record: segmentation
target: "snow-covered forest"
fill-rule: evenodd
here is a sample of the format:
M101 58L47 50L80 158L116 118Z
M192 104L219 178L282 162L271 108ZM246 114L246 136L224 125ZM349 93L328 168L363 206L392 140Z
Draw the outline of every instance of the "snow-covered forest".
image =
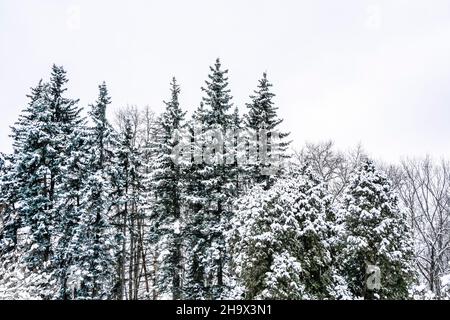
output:
M275 104L270 74L262 73L244 107L233 103L226 69L218 58L211 67L195 112L187 115L182 98L182 86L174 78L168 86L164 112L157 114L149 108L123 107L111 118L107 114L114 102L105 83L99 84L97 100L86 106L67 94L69 76L63 67L54 65L48 80L41 80L28 94L28 103L11 129L13 152L0 155L0 299L323 299L449 299L450 293L450 162L427 157L406 159L396 166L371 159L361 146L350 150L337 150L331 142L310 143L291 140L278 111L284 106Z

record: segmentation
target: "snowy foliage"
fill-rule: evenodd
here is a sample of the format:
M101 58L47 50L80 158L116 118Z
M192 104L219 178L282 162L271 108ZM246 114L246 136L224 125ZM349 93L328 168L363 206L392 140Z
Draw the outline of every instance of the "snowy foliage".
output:
M149 188L156 196L151 206L152 210L152 223L154 227L152 231L157 246L161 252L159 268L160 272L157 281L158 290L162 294L171 294L173 299L180 299L182 295L181 280L182 240L181 233L185 231L181 223L182 193L184 180L181 175L181 167L174 162L171 156L173 150L179 142L174 140L175 132L183 129L183 122L185 114L180 108L178 98L180 89L174 77L171 84L171 98L169 102L165 102L166 106L165 112L158 118L156 133L154 139L153 156L151 167L151 172L149 176Z
M187 245L190 249L188 253L187 276L185 290L186 296L192 298L206 298L213 299L220 298L227 294L226 276L225 271L228 258L225 243L225 233L229 227L229 222L232 215L231 202L236 193L236 183L237 179L235 166L218 162L211 162L205 161L201 164L194 163L184 169L189 181L186 187L188 194L187 199L190 207L186 216L187 226ZM194 126L200 124L205 129L216 129L222 132L233 127L233 115L230 111L232 104L227 75L228 70L222 70L221 62L217 59L215 65L211 67L206 86L202 89L205 93L203 102L193 116L193 120L190 124L192 132L196 130ZM205 149L205 142L212 138L206 134L205 130L201 130L198 134L194 148ZM212 157L219 155L217 150L210 150ZM224 149L224 154L233 150Z
M272 86L267 77L267 73L263 73L263 77L259 80L257 88L254 92L254 94L250 96L251 102L247 104L248 113L244 116L245 128L256 134L257 138L258 144L255 148L260 149L265 139L270 139L274 133L278 133L280 141L271 141L279 144L276 146L271 144L270 140L267 140L267 157L258 156L256 159L252 159L252 163L246 166L245 170L247 179L252 183L264 183L267 189L274 183L276 176L282 168L278 168L275 173L268 173L267 170L272 169L271 166L279 164L269 162L272 159L278 159L275 161L279 162L288 157L287 151L290 141L285 140L289 135L289 133L280 132L280 126L284 120L279 118L277 113L278 107L275 106L273 100L276 95L270 91ZM258 132L260 129L267 130L268 137L259 136Z
M254 299L321 299L334 298L338 299L348 297L345 284L336 272L332 256L335 239L334 216L326 186L316 179L309 168L305 167L278 180L270 190L263 190L261 186L256 186L246 195L237 200L236 215L233 219L229 240L237 278L242 282L245 288L244 298Z
M114 127L106 117L111 101L105 82L100 85L97 99L85 113L78 101L67 97L67 75L63 67L53 66L49 81L40 81L29 96L29 100L12 129L13 153L0 155L0 299L409 299L450 299L450 256L448 236L450 216L448 209L450 170L444 162L439 170L425 162L418 167L388 168L389 178L358 149L349 155L334 151L332 142L316 145L308 144L288 166L275 172L267 170L272 164L263 162L261 157L243 165L220 160L241 158L252 147L248 138L243 149L237 128L249 133L264 129L280 133L280 147L267 143L267 153L289 159L287 133L279 132L282 123L273 99L272 86L265 72L247 106L247 114L240 116L238 108L233 106L227 71L217 58L202 89L204 97L191 119L185 122L185 113L180 106L180 88L174 78L171 84L171 94L163 112L156 117L148 108L141 113L135 106L119 109ZM380 288L369 287L367 269L380 273ZM213 143L219 139L210 132L223 132L229 138L222 147ZM182 150L175 162L174 150ZM258 149L263 138L259 136ZM402 195L400 204L397 191Z
M0 257L0 300L38 300L51 298L57 290L57 281L53 273L46 268L41 268L30 270L27 263L24 259L23 250L15 250L7 252L3 251ZM24 240L22 244L27 242L25 238L30 238L30 235L25 228L23 231L22 229Z
M363 162L360 168L355 174L345 193L343 208L340 213L343 220L345 230L342 252L342 262L341 270L348 282L350 289L355 296L367 299L374 299L378 296L382 299L400 299L407 298L413 277L412 263L413 253L411 234L407 224L405 213L399 209L397 194L392 190L391 184L383 174L376 170L372 162L368 160ZM368 264L378 266L381 270L381 289L372 291L366 288L366 268Z

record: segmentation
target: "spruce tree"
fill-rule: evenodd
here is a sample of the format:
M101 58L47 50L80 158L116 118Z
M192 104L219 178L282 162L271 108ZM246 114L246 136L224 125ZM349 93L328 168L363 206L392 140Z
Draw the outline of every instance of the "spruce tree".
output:
M411 262L413 252L410 232L408 228L406 215L399 207L398 199L389 181L384 174L378 171L370 160L365 160L355 174L349 186L346 190L342 213L345 229L344 247L342 253L344 258L342 273L347 280L351 291L357 297L362 297L366 299L404 299L408 297L408 291L412 278ZM368 279L366 271L368 265L375 265L381 270L381 289L370 290L367 284Z
M194 135L193 143L194 162L190 170L190 183L189 190L193 192L190 198L190 209L188 213L188 244L191 249L188 259L186 288L188 297L216 299L226 294L227 287L225 269L228 258L226 250L224 234L229 227L229 223L232 213L231 202L235 187L231 170L233 164L228 164L225 160L228 153L233 151L223 147L226 130L232 130L233 126L231 95L228 86L227 70L222 70L220 60L217 58L215 65L211 67L206 86L202 89L205 93L201 104L194 116L193 122L200 128L191 128ZM203 156L200 163L195 163L195 156L197 152Z
M66 233L70 232L70 228L65 227L69 215L74 213L69 209L73 203L73 185L71 181L77 173L73 166L77 161L78 128L82 127L83 120L80 116L81 109L77 106L77 101L64 97L67 82L66 73L63 68L53 65L49 84L40 81L29 96L30 102L24 109L12 129L13 147L14 151L10 158L10 166L6 180L2 184L10 189L4 196L9 205L7 226L9 243L17 244L16 234L19 227L23 227L23 244L17 265L24 265L32 274L50 276L54 274L59 275L61 270L59 262L63 260L59 244L67 238ZM48 289L55 283L53 279L51 282L43 282L42 293L54 295Z
M41 81L28 96L30 100L28 104L22 111L18 120L12 128L13 154L6 156L6 170L1 182L2 193L0 202L5 206L3 219L4 227L1 244L1 257L0 262L3 274L1 281L9 284L7 290L9 291L15 281L23 284L17 286L21 291L14 293L26 297L29 287L34 298L50 298L54 292L51 261L52 243L51 233L54 227L52 207L56 200L50 196L50 176L52 159L56 157L54 140L56 130L51 121L51 114L49 106L49 85ZM22 274L23 278L15 278ZM20 227L20 241L18 233Z
M174 149L178 143L176 136L177 132L183 129L183 121L186 113L181 110L179 103L179 98L180 88L174 77L171 83L171 98L169 102L165 102L166 107L165 110L159 118L157 134L155 138L155 156L153 160L152 171L152 189L155 195L155 199L153 205L153 217L156 228L157 237L159 242L158 247L162 253L160 260L158 283L159 292L163 294L170 294L174 300L181 299L182 253L182 240L181 227L183 223L181 215L183 184L180 165L172 156Z
M110 224L111 190L111 170L114 142L114 132L106 117L106 110L111 101L106 86L103 82L99 87L99 95L97 101L92 105L89 113L91 124L90 128L83 126L79 131L74 129L69 146L73 146L72 156L67 163L65 178L63 180L66 184L66 190L70 191L63 196L66 201L62 211L67 213L63 225L66 229L65 236L59 240L64 254L60 263L66 267L61 269L62 277L61 298L90 299L103 299L111 297L114 283L115 267L114 255L116 247L113 229ZM67 200L72 199L72 204Z
M60 166L60 176L56 184L57 194L57 199L56 206L58 214L57 224L54 228L54 232L57 236L55 243L54 266L59 282L60 287L56 297L62 299L76 298L77 296L73 289L76 284L68 282L78 277L79 268L78 259L84 243L85 238L79 236L84 230L79 229L85 227L81 222L81 217L84 211L82 199L85 191L85 183L90 176L87 167L87 156L90 151L85 130L85 122L79 123L74 123L73 130L64 137L66 146L64 150L65 158ZM68 289L72 286L72 290Z
M188 299L205 299L205 267L203 263L207 246L205 229L208 222L204 219L206 204L206 197L202 182L204 163L195 161L194 155L197 151L201 155L203 148L201 132L205 112L203 102L199 107L193 114L191 121L187 124L191 146L190 150L192 153L189 164L182 167L182 173L186 178L185 194L186 202L186 216L185 245L188 250L186 251L185 278L183 289L183 295Z
M288 157L287 150L290 142L285 140L290 133L280 132L279 128L283 120L277 117L278 107L274 106L273 98L276 96L271 91L272 84L269 81L265 72L262 77L259 81L257 88L254 92L254 95L250 95L251 102L247 104L248 112L245 116L245 123L246 129L256 135L257 143L255 147L257 151L256 159L249 159L250 163L246 166L247 176L250 183L264 183L266 190L273 184L275 179L281 172L280 166L282 161ZM279 136L279 141L266 141L269 139L275 138L275 134ZM262 145L267 143L267 152L262 151L266 148Z
M54 168L55 160L58 156L55 146L57 133L56 128L52 120L53 114L50 108L50 86L41 82L32 92L29 105L25 108L13 128L14 164L13 170L14 180L18 181L17 190L18 197L17 203L23 225L30 232L31 237L26 246L24 256L30 269L36 270L43 267L44 262L50 262L51 242L50 235L54 213L53 209L54 203L54 180L56 168Z
M185 245L188 250L186 251L185 276L183 291L185 298L190 299L206 299L205 276L205 259L207 247L207 231L208 222L205 218L207 205L207 198L203 184L203 180L205 165L201 156L204 148L203 141L203 127L205 122L206 112L203 102L200 105L193 115L191 121L187 124L189 136L190 150L192 154L190 157L190 163L182 167L182 173L186 178L185 194L186 200L186 216ZM200 155L200 161L195 161L196 154Z
M51 147L55 153L53 157L49 157L49 190L50 208L53 213L50 217L51 223L50 237L53 244L51 261L52 269L59 280L61 288L65 288L68 270L73 260L73 251L78 249L78 243L71 243L74 232L77 227L80 213L80 199L85 175L84 158L86 153L84 132L85 120L80 115L83 109L78 106L78 100L67 98L64 95L68 81L64 68L53 65L48 91L48 107L51 114L50 119ZM66 298L64 290L58 292L57 297Z

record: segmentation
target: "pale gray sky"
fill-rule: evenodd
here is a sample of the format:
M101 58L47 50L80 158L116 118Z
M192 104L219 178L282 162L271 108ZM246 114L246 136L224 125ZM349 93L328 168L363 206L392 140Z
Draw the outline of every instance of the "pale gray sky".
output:
M27 1L0 0L0 150L10 152L9 129L27 100L25 96L40 78L48 79L52 63L65 65L70 81L70 95L81 99L81 105L95 101L98 83L105 80L109 86L115 108L125 104L150 105L156 112L162 109L162 100L168 97L168 84L174 74L182 86L182 105L191 112L198 106L201 96L200 89L215 58L220 57L225 67L230 69L230 83L235 104L243 108L263 71L267 71L274 88L285 128L290 130L297 146L303 145L305 141L333 139L340 148L347 148L361 142L372 156L393 162L405 155L419 155L427 153L437 156L450 156L450 4L450 0L416 1L399 0L289 1L196 0L182 1L65 1L57 0Z

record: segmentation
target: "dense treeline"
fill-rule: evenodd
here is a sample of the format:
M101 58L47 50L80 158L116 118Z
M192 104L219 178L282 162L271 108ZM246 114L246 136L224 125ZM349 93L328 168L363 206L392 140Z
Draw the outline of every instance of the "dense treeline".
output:
M190 118L182 108L179 83L173 78L164 111L157 116L148 108L142 110L132 107L120 109L113 126L105 115L112 102L105 82L99 86L98 99L84 111L78 100L67 97L67 73L62 67L53 66L49 82L41 81L30 91L29 100L12 129L13 153L0 155L0 298L69 299L376 299L448 298L447 276L450 272L449 174L447 162L437 167L430 159L406 161L399 167L373 163L359 148L348 155L335 151L331 143L309 144L298 153L291 154L289 135L281 130L282 120L278 116L271 84L264 72L244 111L234 107L226 73L218 59L211 67L200 104ZM381 287L370 287L368 270L371 266L379 269Z

